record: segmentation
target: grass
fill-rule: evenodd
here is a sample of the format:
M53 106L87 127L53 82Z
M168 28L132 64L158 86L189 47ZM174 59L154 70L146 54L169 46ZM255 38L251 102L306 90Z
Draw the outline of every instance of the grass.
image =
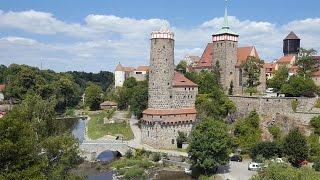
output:
M88 136L89 138L94 140L102 137L106 135L113 135L122 134L125 140L128 140L133 138L133 134L131 130L130 125L126 122L121 123L105 124L103 119L106 117L111 117L110 113L115 113L111 110L107 111L102 111L98 113L88 113L91 118L91 119L88 123Z

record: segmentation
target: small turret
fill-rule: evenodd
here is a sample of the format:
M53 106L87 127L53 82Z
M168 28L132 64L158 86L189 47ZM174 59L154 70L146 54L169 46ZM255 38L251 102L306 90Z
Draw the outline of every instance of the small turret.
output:
M290 55L298 55L300 46L300 39L292 30L288 35L283 41L283 52L285 56Z

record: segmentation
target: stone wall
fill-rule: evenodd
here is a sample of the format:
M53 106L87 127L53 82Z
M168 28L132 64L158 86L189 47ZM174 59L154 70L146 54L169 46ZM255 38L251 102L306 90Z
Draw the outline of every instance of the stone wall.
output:
M171 109L172 108L187 108L194 107L195 105L196 96L198 92L198 88L194 87L176 87L174 88L173 89L172 96L173 100Z
M280 114L288 116L293 118L301 123L308 124L312 117L320 115L320 109L314 107L314 106L318 98L309 98L299 97L295 98L283 97L258 97L236 96L230 96L230 99L236 104L237 108L236 117L243 117L247 115L255 109L261 116L272 116L276 114ZM292 107L292 102L297 100L298 104L295 113Z
M158 122L153 123L155 124L147 124L143 123L141 124L142 142L155 148L160 149L176 149L177 147L177 142L178 132L180 131L186 133L188 136L191 131L193 126L193 123L187 123L167 124L161 124Z

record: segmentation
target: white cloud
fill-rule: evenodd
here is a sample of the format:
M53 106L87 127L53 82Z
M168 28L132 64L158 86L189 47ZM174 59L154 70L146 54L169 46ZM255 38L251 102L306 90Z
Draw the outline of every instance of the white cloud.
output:
M8 64L13 62L34 65L39 65L42 58L45 61L44 66L58 71L73 70L98 71L102 69L112 71L115 65L120 61L125 65L130 65L134 66L142 64L148 64L149 56L149 40L151 31L156 30L165 25L170 26L168 20L158 19L137 19L125 17L119 17L112 15L101 15L91 14L85 17L83 23L78 22L74 23L65 22L56 18L50 13L29 10L20 12L6 12L0 11L0 31L8 33L8 28L17 29L34 34L33 37L37 37L37 33L43 36L49 36L51 40L57 37L72 37L72 42L58 43L47 40L44 42L36 38L37 40L26 37L18 37L13 33L6 37L0 37L0 63ZM264 21L240 20L232 15L229 19L229 23L232 29L240 35L239 46L248 46L255 45L261 57L268 60L272 60L279 57L282 53L282 40L291 30L295 31L302 40L302 46L309 48L314 48L320 51L320 36L319 32L320 26L320 18L311 18L303 20L296 20L283 25L278 25ZM181 59L187 54L201 55L203 50L208 42L211 42L211 35L219 30L223 23L223 17L218 17L202 23L197 26L189 28L171 27L175 34L175 41L176 45L175 52L176 61Z

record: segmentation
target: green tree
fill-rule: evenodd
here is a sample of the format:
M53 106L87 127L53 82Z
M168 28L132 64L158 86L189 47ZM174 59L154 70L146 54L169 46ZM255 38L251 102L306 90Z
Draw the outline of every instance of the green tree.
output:
M263 67L263 61L257 58L249 55L246 61L242 66L241 68L243 69L243 74L246 79L245 86L247 88L256 88L259 84L260 86L260 82L259 80L261 72L261 68ZM250 95L252 94L251 92Z
M270 126L269 125L268 130L273 137L274 140L280 140L281 136L282 138L282 133L280 127L275 125L271 125L273 126Z
M309 155L311 157L309 158L312 162L313 161L317 160L316 161L320 159L320 139L319 135L313 134L311 134L308 138Z
M265 158L268 159L269 159L275 156L281 157L281 149L279 145L275 142L263 141L256 144L255 144L251 150L251 156L253 159L257 158L258 155L260 155Z
M317 92L317 87L312 79L308 77L305 77L297 75L294 75L290 77L287 83L283 84L281 88L281 93L282 93L289 97L298 97L303 96L310 97L314 97L316 92Z
M320 135L320 116L315 116L317 117L313 117L310 121L310 124L313 128L315 134Z
M186 73L187 66L187 62L183 60L182 59L176 67L177 70L184 74Z
M317 62L311 57L317 54L317 51L313 49L308 49L300 48L299 51L298 60L297 58L296 64L298 67L298 74L304 77L311 77L313 73L317 70L316 65Z
M307 141L305 136L300 132L298 128L295 128L291 130L290 131L286 137L284 138L283 151L288 157L289 162L290 162L293 166L298 167L300 162L307 159L308 158L308 154Z
M1 64L0 67L0 83L5 83L5 72L7 68L6 66Z
M141 81L143 82L138 82L138 85L133 88L133 93L131 98L129 102L130 106L130 110L139 120L142 116L142 112L147 108L148 98L148 82L146 81Z
M179 131L178 130L177 144L178 148L182 148L182 145L185 141L186 143L188 139L187 138L187 134L183 132Z
M268 80L267 83L268 87L273 88L277 92L281 90L281 86L287 82L289 77L289 69L285 66L280 66L278 70L275 73L272 78L273 79Z
M134 77L131 77L127 78L124 82L123 87L128 88L129 88L129 89L134 87L137 86L137 82L135 78Z
M100 103L102 103L103 99L103 92L100 86L94 84L90 84L86 89L85 94L85 103L90 109L91 110L96 110L100 109Z
M210 119L205 119L195 127L195 128L191 133L190 140L190 144L188 148L188 152L191 162L193 166L200 169L202 173L207 174L213 173L217 170L217 166L224 165L229 161L229 155L231 143L231 138L229 134L226 126L223 122Z
M249 150L253 147L260 141L261 137L261 131L259 127L260 120L259 116L255 110L254 109L246 118L242 120L238 120L235 125L234 133L236 145L243 149L245 151Z

